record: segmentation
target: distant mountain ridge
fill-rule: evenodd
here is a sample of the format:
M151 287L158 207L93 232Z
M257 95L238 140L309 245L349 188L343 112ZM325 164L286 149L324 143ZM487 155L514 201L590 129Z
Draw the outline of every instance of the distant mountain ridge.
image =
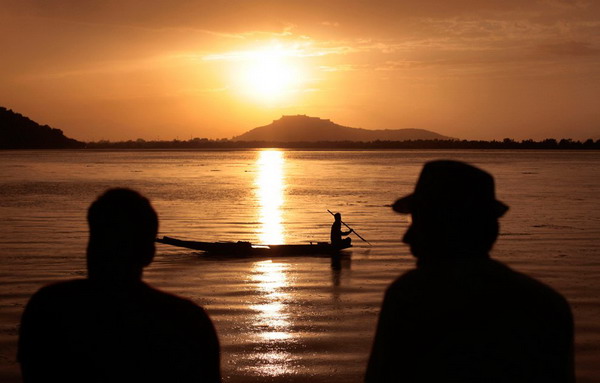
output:
M366 142L379 140L386 141L429 140L450 140L454 139L434 132L422 129L370 130L339 125L328 119L324 119L302 115L284 116L268 125L255 128L239 136L233 138L234 141L262 141L285 142L306 142L329 141L361 141Z
M44 149L81 148L85 147L85 143L66 137L61 130L52 128L47 125L41 125L22 115L4 107L0 107L0 149Z

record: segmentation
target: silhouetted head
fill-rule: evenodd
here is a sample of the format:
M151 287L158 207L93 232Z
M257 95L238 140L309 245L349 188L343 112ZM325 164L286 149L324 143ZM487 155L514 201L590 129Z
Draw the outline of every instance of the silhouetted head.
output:
M112 281L137 280L141 279L142 269L153 261L155 250L155 240L158 228L158 217L147 198L132 190L121 188L109 189L91 205L88 211L88 219L90 234L87 252L88 276L92 279L100 279Z
M489 173L463 162L445 160L428 162L423 168L413 193L396 201L393 206L394 211L412 215L412 223L404 236L403 241L410 245L412 254L421 259L444 258L458 258L486 256L498 236L498 219L508 210L507 206L495 198L495 190L493 177Z
M335 213L334 215L334 219L337 223L337 221L341 221L341 214L339 213Z

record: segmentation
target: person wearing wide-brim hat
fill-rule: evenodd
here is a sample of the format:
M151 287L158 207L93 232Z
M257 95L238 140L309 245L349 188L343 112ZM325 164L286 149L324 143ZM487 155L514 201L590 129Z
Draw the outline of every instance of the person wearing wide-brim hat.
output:
M496 199L493 177L489 173L468 164L456 161L433 161L425 164L413 193L397 200L392 206L395 212L411 215L412 221L403 239L417 260L417 267L401 275L386 291L365 378L366 382L569 382L574 381L573 352L573 321L569 305L563 297L549 287L490 258L489 253L498 236L499 228L498 219L507 212L508 206Z

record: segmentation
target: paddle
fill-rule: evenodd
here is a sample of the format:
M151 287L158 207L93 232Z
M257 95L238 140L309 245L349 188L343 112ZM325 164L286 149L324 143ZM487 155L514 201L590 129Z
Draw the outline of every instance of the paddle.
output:
M362 240L367 243L371 246L372 246L369 241L368 241L361 236L349 226L344 222L342 220L341 223L349 229L353 231L354 234L356 234L356 236ZM336 215L329 210L328 208L327 210L331 215L335 216Z

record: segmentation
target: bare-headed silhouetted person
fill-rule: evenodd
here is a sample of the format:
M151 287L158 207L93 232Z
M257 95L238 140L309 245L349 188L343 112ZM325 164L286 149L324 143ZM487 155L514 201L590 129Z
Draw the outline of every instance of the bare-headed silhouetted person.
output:
M58 283L42 288L32 297L25 310L21 322L18 357L25 382L220 382L220 360L218 339L213 325L203 309L190 301L154 289L142 282L142 270L152 262L155 252L154 242L158 227L158 218L148 200L136 192L128 189L111 189L97 199L89 208L88 219L90 234L87 252L88 278Z
M436 161L425 164L413 194L398 200L393 206L395 211L412 215L412 222L403 239L417 260L417 267L401 275L386 291L366 375L366 382L569 382L574 380L573 357L573 326L570 308L564 298L547 286L492 259L488 255L498 235L498 220L509 208L495 199L493 176L477 168L457 161Z
M330 239L332 245L343 246L347 246L351 244L351 238L347 237L348 238L343 238L343 236L347 236L353 232L352 228L348 231L341 231L342 224L341 213L334 213L334 222L331 227Z

